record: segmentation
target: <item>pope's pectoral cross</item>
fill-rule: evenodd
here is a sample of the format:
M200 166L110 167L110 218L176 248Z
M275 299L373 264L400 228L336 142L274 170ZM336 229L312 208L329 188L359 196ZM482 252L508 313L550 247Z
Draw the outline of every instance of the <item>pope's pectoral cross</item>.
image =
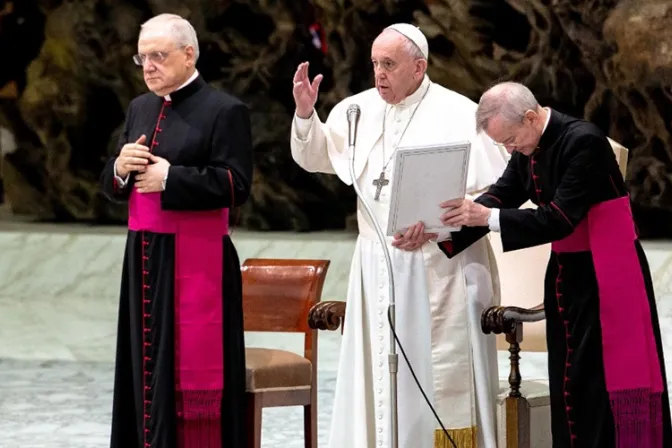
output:
M374 200L378 200L383 187L388 185L389 184L389 180L385 178L385 172L381 170L380 176L378 179L373 180L373 185L376 186L376 190L374 198Z

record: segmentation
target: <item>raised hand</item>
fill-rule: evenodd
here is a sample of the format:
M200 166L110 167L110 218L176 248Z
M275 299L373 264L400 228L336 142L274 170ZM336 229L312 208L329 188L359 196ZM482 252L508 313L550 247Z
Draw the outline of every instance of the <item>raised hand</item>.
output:
M293 94L296 106L296 113L299 118L310 118L317 99L319 90L319 86L323 78L323 74L318 74L311 83L308 76L309 62L302 62L298 67L293 80Z

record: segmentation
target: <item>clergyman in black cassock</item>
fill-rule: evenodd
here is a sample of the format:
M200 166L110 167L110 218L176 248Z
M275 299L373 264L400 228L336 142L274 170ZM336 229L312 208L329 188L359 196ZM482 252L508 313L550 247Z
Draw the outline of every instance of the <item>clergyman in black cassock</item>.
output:
M439 243L443 252L451 258L492 230L500 232L504 252L550 243L552 250L546 273L544 295L553 446L559 448L659 448L672 446L672 428L662 345L652 281L646 257L638 239L630 208L629 196L609 141L598 128L587 122L538 105L532 93L519 83L501 83L483 95L477 113L477 122L485 133L506 147L512 156L502 177L475 201L451 200L441 205L450 209L441 218L446 225L465 225L448 240ZM538 205L537 209L518 209L527 199Z
M245 446L244 422L245 362L240 261L228 233L229 210L247 201L252 179L252 148L249 109L237 99L207 85L195 69L194 40L186 45L169 32L177 26L194 31L186 21L176 16L162 14L142 27L136 64L143 66L146 81L151 91L134 99L128 108L127 117L115 157L110 159L101 175L101 188L109 199L129 203L129 224L120 295L111 441L111 448L237 448Z

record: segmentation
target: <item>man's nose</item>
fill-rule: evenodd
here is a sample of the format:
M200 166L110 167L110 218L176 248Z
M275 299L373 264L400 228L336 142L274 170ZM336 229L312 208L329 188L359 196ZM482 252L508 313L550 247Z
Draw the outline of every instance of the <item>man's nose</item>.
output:
M146 58L143 62L143 70L146 71L154 71L156 67L155 66L153 62L148 58Z

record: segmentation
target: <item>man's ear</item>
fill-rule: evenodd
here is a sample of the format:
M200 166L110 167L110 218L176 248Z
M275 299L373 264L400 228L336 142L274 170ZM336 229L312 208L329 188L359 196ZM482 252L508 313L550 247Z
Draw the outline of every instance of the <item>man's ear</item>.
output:
M416 62L415 74L419 76L421 78L426 72L428 65L427 61L424 59L418 59Z
M540 117L538 115L535 110L529 109L525 112L524 116L524 120L526 120L530 122L530 123L534 123L534 121Z
M195 65L195 52L193 47L189 45L185 47L185 53L187 57L187 61L188 65Z

